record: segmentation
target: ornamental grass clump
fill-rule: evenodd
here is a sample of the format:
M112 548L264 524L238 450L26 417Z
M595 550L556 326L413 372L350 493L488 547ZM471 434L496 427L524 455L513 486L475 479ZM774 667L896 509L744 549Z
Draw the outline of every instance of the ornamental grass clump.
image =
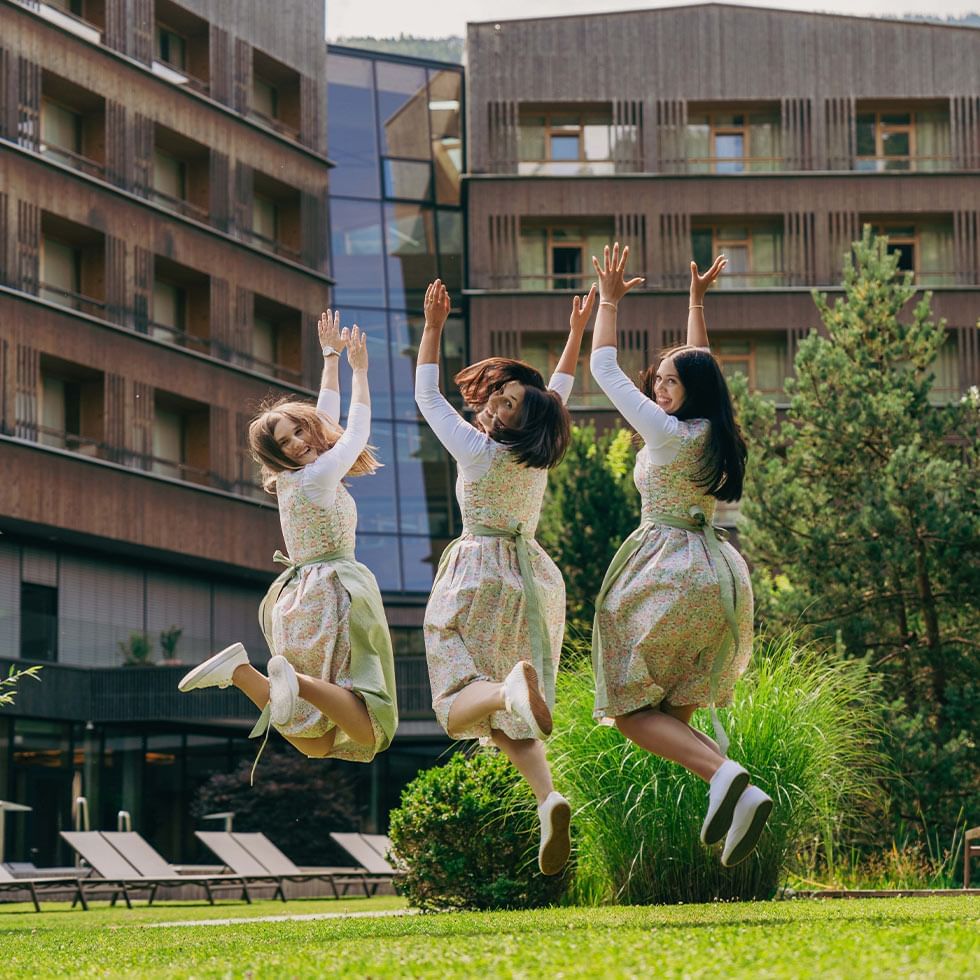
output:
M655 757L627 741L615 728L597 725L592 721L593 683L587 660L579 655L574 666L560 675L554 733L548 747L557 787L571 799L576 869L566 899L574 904L705 902L720 899L763 899L773 897L783 873L803 841L857 819L872 797L882 767L875 748L877 717L873 687L863 666L802 643L793 633L778 639L759 639L752 668L736 687L733 707L719 711L731 739L730 756L748 767L755 783L774 798L775 806L756 853L730 870L720 865L720 845L709 850L698 837L707 802L706 784L678 765ZM707 711L696 714L695 723L711 733Z
M390 814L390 834L395 858L405 875L396 884L412 905L424 909L477 909L531 908L557 903L565 885L564 876L543 877L537 867L538 827L534 795L506 757L493 749L478 749L471 754L455 753L445 764L420 773L403 791L400 807Z

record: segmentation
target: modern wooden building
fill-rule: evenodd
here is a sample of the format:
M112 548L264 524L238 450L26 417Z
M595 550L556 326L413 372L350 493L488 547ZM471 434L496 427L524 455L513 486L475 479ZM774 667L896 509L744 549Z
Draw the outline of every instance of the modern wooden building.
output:
M260 401L271 393L312 394L322 365L314 323L329 302L324 11L322 0L231 4L209 0L58 0L9 2L0 2L0 472L0 670L16 659L45 663L42 685L25 685L15 706L0 715L0 797L33 805L31 818L10 819L7 855L51 864L74 797L87 796L93 826L110 827L121 808L170 856L187 858L193 829L187 805L195 787L213 771L227 769L253 748L244 738L253 713L241 697L179 697L174 686L184 667L135 669L125 662L197 662L227 643L243 638L261 663L267 655L254 615L281 539L275 502L262 492L246 450L245 426Z
M689 259L704 267L720 251L729 257L729 270L708 299L707 317L715 348L727 372L740 371L777 402L800 338L818 324L811 288L833 290L840 280L843 256L866 223L888 234L903 268L915 270L917 285L934 290L933 311L948 321L950 341L937 367L936 398L949 399L980 379L977 320L980 313L980 32L974 29L712 4L582 16L470 24L468 36L468 299L472 357L502 354L525 357L548 371L558 360L573 293L593 280L590 257L612 239L631 246L631 272L648 280L624 302L620 316L624 362L636 371L685 333ZM582 370L572 408L609 421L608 403Z

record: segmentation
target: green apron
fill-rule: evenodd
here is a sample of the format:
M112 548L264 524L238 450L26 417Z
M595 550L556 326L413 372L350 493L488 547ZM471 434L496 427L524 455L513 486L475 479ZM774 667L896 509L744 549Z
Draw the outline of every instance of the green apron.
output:
M544 608L537 581L534 576L528 542L534 540L532 536L525 535L521 522L514 522L505 529L476 524L464 528L463 534L448 545L442 555L432 587L442 578L448 566L449 558L456 545L468 534L477 537L498 537L512 540L515 544L525 598L531 649L531 661L543 687L544 695L549 708L553 708L555 703L555 676L549 629L544 616Z
M596 612L593 625L592 660L596 686L596 711L604 710L608 702L603 672L602 658L603 654L601 631L599 625L599 613L611 588L619 578L629 561L642 545L650 531L659 526L665 526L702 534L709 559L718 581L722 606L730 631L722 642L712 661L710 683L710 712L717 742L723 754L727 756L729 740L717 714L715 703L720 679L727 663L737 651L739 636L736 605L745 601L744 588L734 568L719 545L728 538L727 532L710 524L701 508L695 506L690 509L690 519L659 513L655 513L626 538L614 556L605 575L595 603Z
M385 614L376 580L368 568L355 560L352 551L340 551L315 557L301 562L294 562L277 549L273 560L288 567L273 582L259 606L259 622L271 650L275 653L272 643L272 611L285 588L303 567L326 562L332 565L351 600L349 615L350 655L350 672L354 691L363 698L384 736L376 751L386 750L394 736L398 721L392 647ZM267 703L249 738L264 736L252 770L252 776L268 737L270 708Z

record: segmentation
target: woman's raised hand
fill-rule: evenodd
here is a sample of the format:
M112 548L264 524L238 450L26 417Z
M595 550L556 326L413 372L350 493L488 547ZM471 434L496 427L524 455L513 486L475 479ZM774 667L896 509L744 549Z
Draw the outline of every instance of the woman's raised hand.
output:
M646 280L642 277L636 277L628 281L623 278L630 247L625 246L621 253L618 241L612 249L606 244L603 253L603 263L601 267L596 257L591 258L599 280L599 291L600 301L618 304L619 300L629 291Z
M347 344L347 356L349 364L354 371L366 371L368 367L368 354L366 340L366 334L362 332L358 326L354 325L350 332Z
M322 314L317 326L319 340L321 348L330 346L338 352L347 346L349 336L348 328L340 329L340 312L328 310Z
M450 312L451 304L448 292L445 285L440 279L436 279L427 288L424 301L425 326L432 329L441 330Z
M690 264L691 274L690 295L692 299L699 302L704 296L709 287L718 277L727 265L728 261L724 255L719 255L704 275L699 275L697 264L692 260Z
M596 284L592 284L588 294L584 298L577 295L573 298L572 310L569 321L571 330L577 332L584 332L591 316L595 301L597 289Z

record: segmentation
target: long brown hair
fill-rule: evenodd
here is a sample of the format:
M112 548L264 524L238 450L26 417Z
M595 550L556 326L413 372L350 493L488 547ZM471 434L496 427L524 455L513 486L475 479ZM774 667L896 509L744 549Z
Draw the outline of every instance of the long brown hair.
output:
M524 388L520 422L512 427L499 425L486 434L509 449L520 463L532 468L549 469L559 464L567 449L570 439L570 416L558 393L547 388L540 372L524 362L508 358L492 357L463 369L454 378L467 404L476 411L482 409L492 394L511 381L520 382Z
M345 429L321 415L314 404L293 400L287 396L261 404L259 413L250 423L248 435L251 456L261 465L263 489L274 495L277 474L284 471L295 471L303 468L303 464L298 464L286 456L275 437L275 428L280 418L284 417L302 429L308 443L320 454L332 448L343 434ZM372 474L382 465L373 452L373 447L368 446L360 454L346 475L354 477Z
M747 448L736 419L731 397L725 378L715 357L707 349L681 345L662 351L659 363L646 369L641 376L641 389L648 398L655 399L655 381L660 362L671 357L685 391L684 402L674 414L679 420L706 419L710 422L709 447L696 480L709 494L722 501L733 502L741 498L747 454Z

